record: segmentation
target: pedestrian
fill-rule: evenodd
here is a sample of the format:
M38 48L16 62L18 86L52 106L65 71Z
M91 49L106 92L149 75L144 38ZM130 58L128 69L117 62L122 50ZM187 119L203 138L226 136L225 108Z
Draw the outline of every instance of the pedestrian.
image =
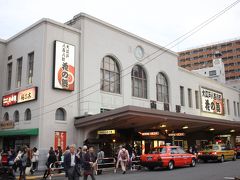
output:
M127 149L124 148L126 147L122 147L122 148L119 152L118 156L118 160L120 163L123 173L124 174L126 173L127 163L128 165L129 159L129 154Z
M69 153L67 153L64 159L64 169L67 173L66 172L68 179L69 180L78 180L81 174L80 170L80 166L82 162L81 157L76 152L76 145L74 144L73 143L70 147Z
M121 152L122 146L121 144L119 147L119 149L116 153L116 157L115 155L117 161L116 166L114 172L116 173L119 166L119 158L118 157L120 150Z
M38 168L39 154L39 152L37 148L35 146L32 150L32 160L31 158L32 164L32 168L30 172L31 172L32 175Z
M99 164L103 163L103 160L105 155L103 149L102 150L101 148L97 154L97 160Z
M30 149L26 146L24 146L23 149L22 153L19 160L20 160L20 171L19 180L26 180L26 168L32 167L31 166L31 153Z
M91 175L91 179L94 180L95 180L94 172L94 168L96 165L97 158L94 152L94 151L93 147L89 147L89 150L85 153L83 161L83 167L84 171L83 176L84 174L84 179L82 180L87 180L89 175L90 177Z
M50 149L47 156L47 160L46 164L47 168L44 173L43 179L46 179L50 174L50 166L51 164L56 162L57 160L56 155L53 149L53 147L50 147Z

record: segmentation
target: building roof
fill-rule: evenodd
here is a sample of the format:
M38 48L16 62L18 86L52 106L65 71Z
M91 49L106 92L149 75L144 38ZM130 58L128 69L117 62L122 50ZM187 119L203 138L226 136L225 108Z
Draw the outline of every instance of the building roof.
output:
M170 53L175 56L177 56L179 55L175 52L171 50L159 45L148 40L134 34L120 28L111 24L101 20L97 18L92 16L85 13L80 13L76 15L72 19L65 23L66 24L70 25L70 24L74 23L78 20L82 18L86 18L95 22L100 23L100 24L117 31L131 37L141 41L145 43L147 43L157 48Z

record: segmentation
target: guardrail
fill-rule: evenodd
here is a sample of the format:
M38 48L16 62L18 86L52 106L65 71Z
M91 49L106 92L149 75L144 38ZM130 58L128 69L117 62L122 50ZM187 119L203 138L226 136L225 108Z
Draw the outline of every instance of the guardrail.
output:
M115 168L116 162L115 158L111 157L107 158L105 158L99 159L97 161L96 174L99 175L97 174L102 174L102 171L110 170L114 170Z
M50 180L52 179L52 174L53 174L58 171L58 172L64 169L64 167L62 165L63 162L61 161L56 161L55 163L51 163L48 169L47 168L47 172L48 170L46 178L49 177Z
M140 156L136 156L132 161L132 170L140 170L141 169L140 160Z

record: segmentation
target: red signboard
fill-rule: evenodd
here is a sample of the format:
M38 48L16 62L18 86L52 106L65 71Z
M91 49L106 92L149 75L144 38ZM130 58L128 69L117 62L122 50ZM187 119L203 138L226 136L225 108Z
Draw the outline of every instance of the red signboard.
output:
M64 150L66 149L66 132L62 131L55 131L55 136L54 147L56 150L59 145L63 151Z
M8 94L10 95L3 96L2 101L2 106L5 107L10 106L16 104L17 104L17 99L18 93L11 93L13 94Z
M33 88L26 89L21 91L10 94L3 96L2 101L2 106L5 107L6 107L17 104L30 101L38 99L37 98L37 87L33 87Z

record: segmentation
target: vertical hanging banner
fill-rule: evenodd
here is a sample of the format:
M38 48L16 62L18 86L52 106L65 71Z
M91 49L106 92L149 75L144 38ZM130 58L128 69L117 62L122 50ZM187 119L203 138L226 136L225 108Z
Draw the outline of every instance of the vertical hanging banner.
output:
M64 150L66 149L66 132L62 131L55 131L55 136L54 147L56 150L59 145L63 151Z
M75 74L75 64L74 66L75 58L75 48L74 46L63 42L57 41L55 41L54 44L54 75L53 88L65 90L69 91L73 91L74 90Z
M202 108L201 108L203 112L213 113L221 115L224 115L224 109L223 98L223 94L220 92L213 90L207 89L209 88L200 87L201 97L201 104Z

